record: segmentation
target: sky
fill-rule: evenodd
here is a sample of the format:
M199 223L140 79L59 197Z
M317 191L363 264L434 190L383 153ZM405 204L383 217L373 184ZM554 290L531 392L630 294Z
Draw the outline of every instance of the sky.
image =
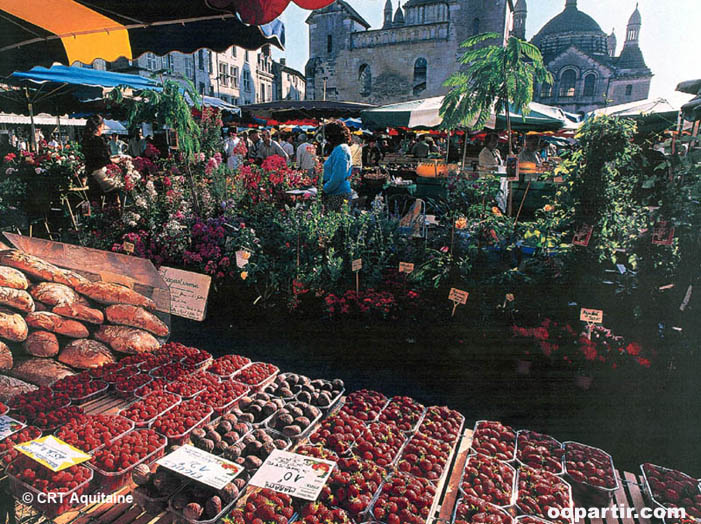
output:
M680 105L692 97L674 92L678 83L685 80L701 78L701 30L697 24L701 16L701 0L639 0L639 7L642 17L640 44L647 64L655 75L652 80L650 98L663 97L672 103ZM614 28L618 41L617 55L624 44L627 21L635 8L636 0L578 0L579 9L592 16L607 34ZM308 57L308 30L305 20L309 13L291 2L282 17L286 27L286 52L277 53L277 57L285 56L290 66L302 72ZM527 39L533 37L545 23L563 10L565 0L528 0ZM347 0L371 25L373 29L381 27L385 0Z

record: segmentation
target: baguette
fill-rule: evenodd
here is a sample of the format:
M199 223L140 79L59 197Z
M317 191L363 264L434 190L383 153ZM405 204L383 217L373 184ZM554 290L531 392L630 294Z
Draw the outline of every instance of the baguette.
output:
M0 340L0 370L10 370L13 366L13 357L12 353L7 345Z
M86 338L90 335L88 329L81 323L75 320L70 319L66 319L52 312L34 312L28 314L26 318L26 323L30 326L35 328L52 332L74 338Z
M37 257L15 249L0 252L0 264L12 267L21 271L37 279L45 281L56 281L56 279L65 279L60 268Z
M74 288L80 284L86 284L90 282L88 279L77 273L73 271L65 269L59 268L60 272L59 274L55 276L54 281L65 285Z
M124 325L143 329L161 337L166 337L169 333L169 327L154 314L140 307L129 305L120 304L108 306L105 311L106 317L108 321L114 324Z
M39 389L34 385L19 379L5 375L0 375L0 403L9 404L12 398L17 395L27 393Z
M159 343L151 334L145 331L131 327L119 326L108 326L102 325L94 335L96 339L108 344L114 350L122 353L131 354L136 354L154 351L159 348Z
M59 350L59 344L55 334L47 331L34 331L28 335L26 340L23 343L24 350L29 354L36 357L45 358L52 357L58 354Z
M69 368L56 360L41 358L31 358L31 359L18 363L11 372L15 377L40 386L49 386L54 382L58 380L76 374Z
M20 271L14 268L6 266L0 266L0 286L17 289L26 290L29 286L29 282L25 275Z
M71 304L60 304L53 307L52 312L62 316L87 322L93 324L102 324L104 321L104 316L103 311L80 304L75 303Z
M59 355L58 360L63 363L78 369L85 369L99 366L104 364L116 362L116 358L110 349L102 343L95 340L87 339L79 339L72 341L63 348Z
M0 338L15 342L22 342L27 338L28 328L26 321L21 315L11 310L3 308L0 308Z
M33 298L38 301L51 306L55 306L61 304L71 304L85 300L79 294L69 287L63 284L51 282L42 282L31 287L29 291Z
M125 286L109 282L92 282L85 284L78 284L75 288L78 292L100 303L109 305L114 304L126 304L143 307L147 309L155 309L155 303L150 299L140 294Z
M6 287L0 287L0 305L5 305L24 312L32 312L35 308L34 302L30 294L23 290Z

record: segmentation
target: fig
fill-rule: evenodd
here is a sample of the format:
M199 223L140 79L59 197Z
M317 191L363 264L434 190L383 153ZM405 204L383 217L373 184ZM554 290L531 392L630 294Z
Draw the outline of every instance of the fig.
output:
M183 510L183 515L186 519L193 520L199 520L203 512L202 506L196 503L189 503Z
M205 504L205 515L207 519L212 519L218 515L222 510L222 501L219 496L215 495L208 499Z
M151 474L150 470L148 466L144 464L139 464L133 469L132 474L132 479L136 485L140 486L144 486L148 484L151 479Z

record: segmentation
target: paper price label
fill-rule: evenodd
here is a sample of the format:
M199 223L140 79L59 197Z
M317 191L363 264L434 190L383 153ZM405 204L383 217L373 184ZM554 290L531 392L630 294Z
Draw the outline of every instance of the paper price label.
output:
M16 432L25 427L25 424L5 415L0 416L0 441L1 441Z
M130 254L134 253L135 247L133 243L127 242L125 242L127 241L123 242L123 248L126 253Z
M61 471L91 459L91 455L86 453L50 435L16 445L13 448L55 472Z
M335 466L335 462L296 454L275 449L255 474L250 481L251 485L274 490L295 497L312 501L316 500Z
M362 259L356 259L352 261L352 270L353 272L357 272L361 270L362 268Z
M409 274L413 272L415 267L413 263L401 262L399 264L399 272Z
M239 250L235 252L236 258L236 264L238 268L242 268L248 264L250 258L252 253L247 250Z
M217 489L222 489L241 473L245 468L230 461L213 455L190 445L185 445L158 460L157 464L196 481Z
M449 295L449 300L453 301L453 302L462 304L462 305L466 304L469 296L469 292L468 292L454 288L451 288Z
M603 311L594 309L582 308L580 310L580 321L588 323L597 324L601 324L603 321Z

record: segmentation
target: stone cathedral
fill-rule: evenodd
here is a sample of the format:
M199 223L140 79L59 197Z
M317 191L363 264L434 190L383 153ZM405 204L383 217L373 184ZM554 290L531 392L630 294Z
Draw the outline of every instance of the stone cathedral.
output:
M506 34L510 29L512 14L512 0L409 0L400 4L400 0L385 0L383 27L373 30L366 20L344 0L336 0L333 4L312 12L305 22L309 25L310 57L305 69L307 81L306 99L340 100L384 104L441 95L447 91L442 84L457 67L456 57L460 54L459 44L472 35L487 32Z

